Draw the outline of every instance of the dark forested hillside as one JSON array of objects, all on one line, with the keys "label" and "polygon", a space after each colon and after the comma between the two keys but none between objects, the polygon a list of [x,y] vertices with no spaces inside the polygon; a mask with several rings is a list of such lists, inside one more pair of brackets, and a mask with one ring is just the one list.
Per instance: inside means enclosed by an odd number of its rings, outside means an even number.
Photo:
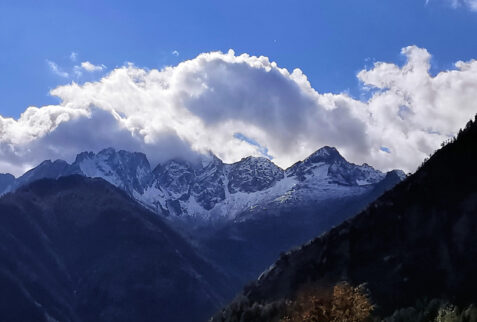
[{"label": "dark forested hillside", "polygon": [[329,289],[343,281],[356,286],[365,283],[370,299],[375,305],[374,316],[388,316],[400,308],[413,307],[430,299],[440,299],[464,307],[477,301],[477,211],[477,122],[469,122],[464,130],[460,132],[457,138],[435,153],[418,171],[374,202],[363,212],[320,237],[294,251],[281,256],[276,263],[255,282],[244,289],[243,294],[216,316],[215,321],[269,321],[278,320],[286,316],[287,301],[297,300],[302,289],[308,287],[323,290]]},{"label": "dark forested hillside", "polygon": [[227,294],[228,285],[222,275],[198,256],[187,242],[165,225],[158,216],[144,209],[122,191],[101,179],[90,179],[79,176],[70,176],[56,180],[46,179],[35,182],[3,197],[0,201],[0,288],[2,292],[0,299],[0,321],[203,321],[218,308]]}]

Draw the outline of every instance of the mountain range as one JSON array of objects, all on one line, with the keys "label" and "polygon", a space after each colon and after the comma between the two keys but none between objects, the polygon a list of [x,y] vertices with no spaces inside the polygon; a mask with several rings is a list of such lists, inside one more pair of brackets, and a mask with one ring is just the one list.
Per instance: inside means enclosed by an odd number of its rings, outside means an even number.
[{"label": "mountain range", "polygon": [[[142,204],[151,210],[166,217],[195,219],[208,221],[213,220],[236,220],[239,215],[245,211],[256,207],[293,202],[302,202],[311,198],[318,199],[326,199],[363,194],[385,178],[386,174],[374,169],[366,164],[360,166],[347,162],[334,147],[323,147],[304,160],[297,163],[284,171],[268,159],[261,157],[248,157],[232,164],[225,164],[213,154],[202,156],[198,162],[175,159],[170,160],[152,168],[145,154],[107,148],[98,153],[86,152],[78,154],[72,165],[63,160],[45,161],[16,179],[7,173],[0,176],[0,194],[7,193],[33,181],[45,178],[56,178],[76,174],[92,178],[99,177],[122,189]],[[391,173],[403,180],[404,172],[395,170]]]},{"label": "mountain range", "polygon": [[82,152],[71,165],[63,160],[45,161],[18,178],[7,174],[0,176],[0,187],[4,195],[0,200],[1,237],[5,246],[0,254],[2,283],[14,296],[0,305],[0,311],[7,316],[17,316],[37,320],[85,321],[99,315],[103,321],[124,321],[140,315],[145,322],[161,316],[167,321],[202,321],[232,298],[246,282],[256,278],[281,252],[297,246],[348,218],[405,177],[402,171],[380,172],[367,165],[357,165],[347,162],[334,148],[324,147],[285,171],[264,158],[249,157],[233,164],[225,164],[211,153],[194,163],[183,160],[170,160],[152,168],[145,154],[107,149],[98,153]]}]

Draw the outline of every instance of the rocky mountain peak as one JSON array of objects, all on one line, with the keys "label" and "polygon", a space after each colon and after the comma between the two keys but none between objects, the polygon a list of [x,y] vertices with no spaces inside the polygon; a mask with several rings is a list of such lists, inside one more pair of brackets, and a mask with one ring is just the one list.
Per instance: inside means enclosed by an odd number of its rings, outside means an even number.
[{"label": "rocky mountain peak", "polygon": [[313,153],[302,162],[307,163],[317,163],[321,162],[332,163],[338,161],[346,161],[341,155],[336,148],[327,146],[324,146]]},{"label": "rocky mountain peak", "polygon": [[239,191],[244,192],[256,192],[271,187],[276,182],[284,178],[284,171],[268,159],[261,157],[250,157],[244,158],[238,162],[230,165],[229,174],[229,179],[228,188],[231,194]]},{"label": "rocky mountain peak", "polygon": [[214,154],[211,152],[209,152],[201,156],[199,164],[199,168],[207,168],[221,166],[224,164],[223,161]]},{"label": "rocky mountain peak", "polygon": [[90,159],[94,157],[96,155],[92,152],[82,152],[78,154],[77,155],[74,163],[79,163],[86,159]]}]

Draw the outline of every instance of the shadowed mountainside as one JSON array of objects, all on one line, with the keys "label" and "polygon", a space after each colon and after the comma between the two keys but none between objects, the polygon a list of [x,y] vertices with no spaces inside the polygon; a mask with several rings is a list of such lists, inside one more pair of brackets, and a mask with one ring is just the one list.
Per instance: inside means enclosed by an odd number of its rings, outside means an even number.
[{"label": "shadowed mountainside", "polygon": [[454,142],[448,144],[438,151],[413,175],[371,204],[366,210],[320,237],[296,250],[281,256],[278,261],[255,282],[248,286],[239,297],[215,317],[214,321],[272,321],[279,318],[285,308],[285,300],[292,299],[308,284],[320,288],[329,288],[344,280],[355,286],[366,282],[372,299],[376,304],[375,314],[385,316],[400,308],[412,306],[421,299],[440,298],[462,306],[477,302],[476,286],[477,256],[477,124],[470,121]]},{"label": "shadowed mountainside", "polygon": [[130,321],[134,320],[149,321],[202,321],[216,309],[228,295],[228,281],[210,265],[197,255],[185,240],[172,230],[156,215],[140,206],[124,192],[101,179],[91,179],[80,176],[68,176],[57,180],[45,179],[30,184],[0,199],[0,287],[2,291],[0,302],[0,315],[4,321]]}]

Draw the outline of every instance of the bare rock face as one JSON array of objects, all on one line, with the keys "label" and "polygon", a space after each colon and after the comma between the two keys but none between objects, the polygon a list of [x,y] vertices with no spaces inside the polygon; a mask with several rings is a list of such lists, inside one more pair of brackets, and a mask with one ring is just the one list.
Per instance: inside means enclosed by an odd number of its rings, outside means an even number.
[{"label": "bare rock face", "polygon": [[191,189],[192,194],[197,202],[207,211],[213,209],[215,205],[225,200],[226,196],[226,165],[214,155],[210,155],[209,158],[203,160],[200,167],[197,168],[195,172],[195,177]]},{"label": "bare rock face", "polygon": [[231,165],[229,169],[228,182],[228,190],[232,193],[238,192],[238,191],[247,193],[260,191],[271,187],[278,181],[284,178],[284,171],[278,167],[268,159],[261,157],[247,157],[236,163]]}]

